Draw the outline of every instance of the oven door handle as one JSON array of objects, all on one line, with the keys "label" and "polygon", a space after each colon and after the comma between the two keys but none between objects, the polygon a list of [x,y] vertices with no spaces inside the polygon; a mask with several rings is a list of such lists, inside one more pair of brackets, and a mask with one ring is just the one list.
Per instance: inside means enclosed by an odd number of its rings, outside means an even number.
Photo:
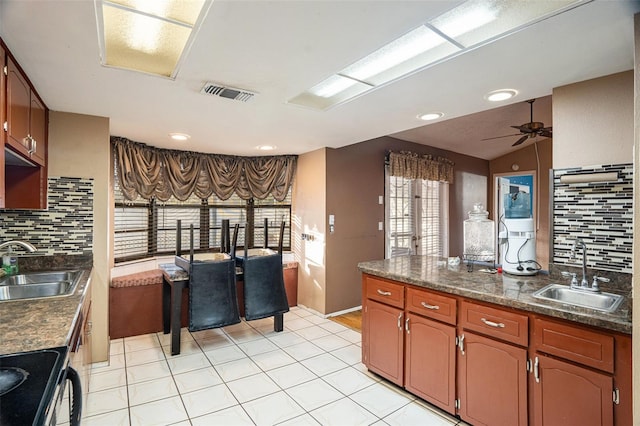
[{"label": "oven door handle", "polygon": [[82,412],[82,393],[80,376],[76,370],[69,366],[66,372],[66,380],[71,381],[71,400],[70,421],[70,426],[76,426],[80,425],[81,418]]}]

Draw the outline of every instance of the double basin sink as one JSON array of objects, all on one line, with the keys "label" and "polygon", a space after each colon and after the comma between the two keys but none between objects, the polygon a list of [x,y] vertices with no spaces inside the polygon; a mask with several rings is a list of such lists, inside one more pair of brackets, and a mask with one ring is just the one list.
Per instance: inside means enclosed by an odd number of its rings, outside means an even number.
[{"label": "double basin sink", "polygon": [[6,276],[0,279],[0,301],[7,301],[29,299],[36,299],[70,295],[74,293],[80,280],[82,274],[82,270],[69,270],[65,271],[33,272],[16,275]]},{"label": "double basin sink", "polygon": [[533,293],[533,297],[538,299],[550,301],[576,306],[588,308],[608,313],[614,312],[619,307],[623,300],[623,296],[615,294],[603,292],[595,292],[587,290],[573,288],[567,285],[555,284],[551,284]]}]

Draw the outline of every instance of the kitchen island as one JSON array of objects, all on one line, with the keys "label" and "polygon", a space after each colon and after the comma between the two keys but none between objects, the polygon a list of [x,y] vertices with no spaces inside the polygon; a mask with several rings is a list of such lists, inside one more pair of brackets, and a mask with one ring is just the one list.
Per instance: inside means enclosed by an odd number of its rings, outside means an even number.
[{"label": "kitchen island", "polygon": [[357,265],[362,272],[362,360],[368,369],[432,404],[471,424],[510,425],[574,424],[589,425],[624,425],[632,423],[631,344],[631,314],[630,281],[628,276],[597,271],[611,279],[604,291],[625,295],[623,303],[611,313],[533,298],[533,293],[551,283],[570,285],[558,272],[572,267],[562,265],[560,271],[532,276],[516,276],[481,272],[479,267],[469,273],[465,265],[450,265],[442,259],[423,256],[406,256],[386,260],[363,262]]}]

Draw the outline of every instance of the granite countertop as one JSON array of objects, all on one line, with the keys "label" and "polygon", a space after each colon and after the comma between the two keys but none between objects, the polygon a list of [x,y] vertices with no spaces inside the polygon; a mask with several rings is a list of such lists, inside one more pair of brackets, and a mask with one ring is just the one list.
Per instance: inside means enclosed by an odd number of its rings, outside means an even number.
[{"label": "granite countertop", "polygon": [[92,256],[83,255],[71,256],[38,256],[19,258],[19,273],[38,271],[69,270],[82,270],[82,275],[74,294],[68,296],[29,300],[0,301],[0,354],[5,354],[64,346],[70,343],[72,331],[79,316],[80,309],[89,288],[92,265]]},{"label": "granite countertop", "polygon": [[[627,334],[632,334],[632,318],[630,288],[627,283],[618,282],[609,274],[612,282],[602,287],[603,291],[625,295],[625,299],[619,308],[610,314],[586,308],[576,307],[555,302],[548,302],[534,298],[531,293],[551,283],[569,284],[567,279],[558,277],[555,273],[530,276],[517,276],[505,274],[489,274],[478,271],[483,267],[475,264],[472,272],[467,272],[467,267],[465,263],[452,267],[438,258],[426,256],[403,256],[384,260],[362,262],[358,264],[358,268],[365,273],[425,288],[466,297],[467,298],[554,317]],[[590,278],[594,271],[590,271]]]}]

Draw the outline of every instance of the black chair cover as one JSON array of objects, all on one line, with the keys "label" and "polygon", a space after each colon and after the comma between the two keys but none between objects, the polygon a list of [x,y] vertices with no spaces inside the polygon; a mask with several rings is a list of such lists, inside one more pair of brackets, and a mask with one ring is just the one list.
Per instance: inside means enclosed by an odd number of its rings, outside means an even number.
[{"label": "black chair cover", "polygon": [[189,331],[195,331],[226,326],[240,322],[239,310],[237,300],[235,263],[234,259],[215,262],[192,262],[190,268],[189,299]]},{"label": "black chair cover", "polygon": [[244,293],[245,315],[245,320],[254,320],[288,312],[289,308],[284,283],[281,253],[271,255],[247,257],[243,259],[244,279]]}]

